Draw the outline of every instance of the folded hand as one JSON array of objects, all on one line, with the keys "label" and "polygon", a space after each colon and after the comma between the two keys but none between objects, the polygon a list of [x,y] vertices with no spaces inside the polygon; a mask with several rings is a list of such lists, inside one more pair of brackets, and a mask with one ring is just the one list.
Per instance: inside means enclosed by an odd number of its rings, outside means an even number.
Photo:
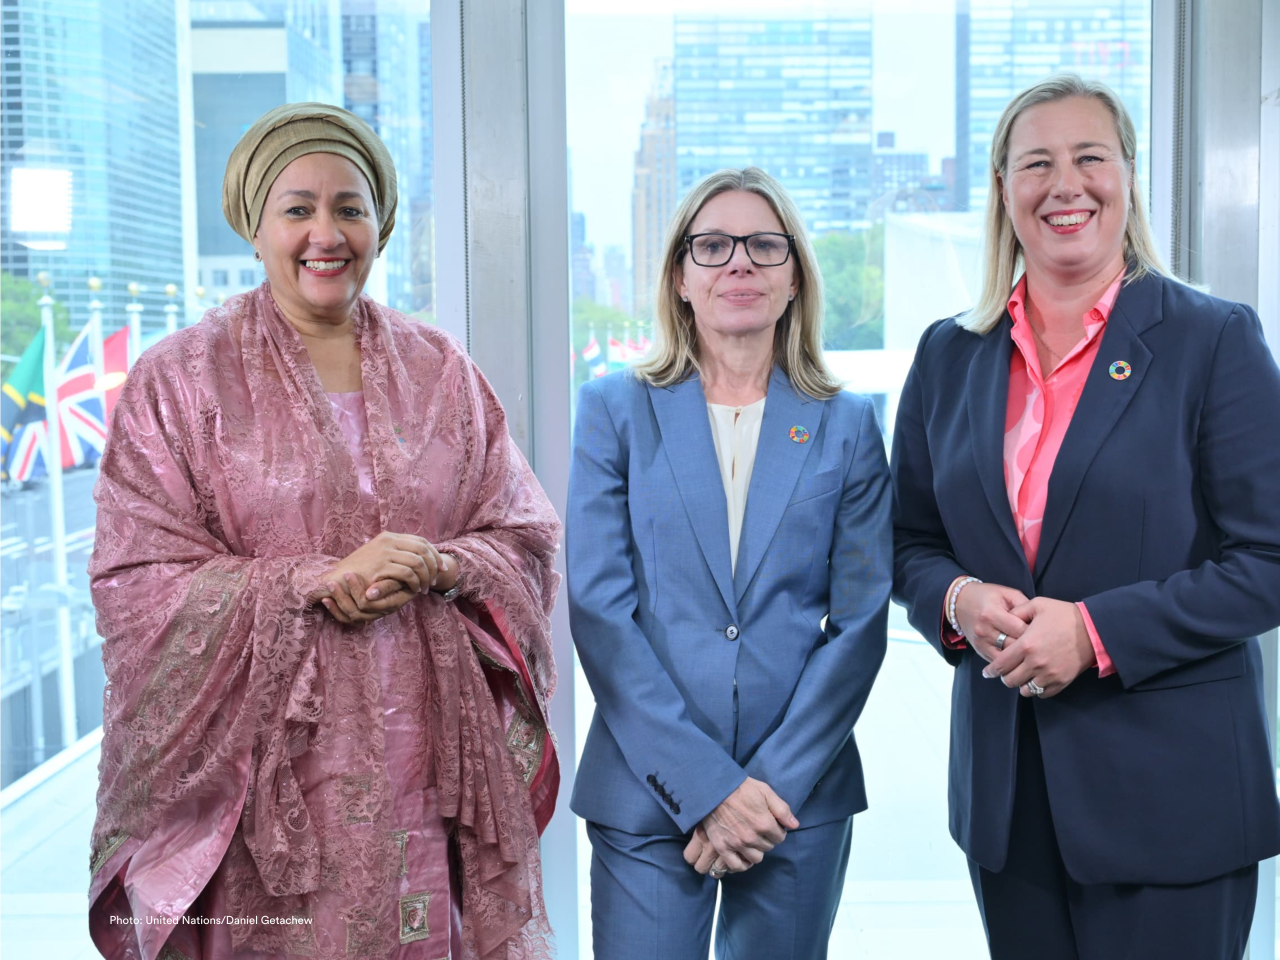
[{"label": "folded hand", "polygon": [[762,861],[765,854],[785,839],[787,830],[797,829],[799,824],[786,803],[764,782],[748,777],[741,785],[700,823],[684,853],[686,861],[701,873],[707,873],[715,863],[731,872],[741,872]]}]

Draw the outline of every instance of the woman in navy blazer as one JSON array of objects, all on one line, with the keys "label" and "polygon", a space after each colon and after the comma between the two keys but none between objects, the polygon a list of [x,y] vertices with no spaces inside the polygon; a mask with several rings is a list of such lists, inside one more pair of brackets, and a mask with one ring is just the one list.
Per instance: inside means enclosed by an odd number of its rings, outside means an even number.
[{"label": "woman in navy blazer", "polygon": [[717,956],[779,960],[825,957],[849,853],[852,815],[867,807],[853,729],[884,656],[892,571],[889,477],[883,442],[869,401],[842,390],[821,359],[822,282],[798,209],[774,180],[756,168],[716,173],[687,194],[670,226],[655,299],[657,347],[645,364],[586,383],[579,392],[567,516],[568,591],[574,643],[596,699],[596,711],[578,768],[571,808],[586,820],[593,851],[591,876],[595,957],[705,960],[720,880]]},{"label": "woman in navy blazer", "polygon": [[1011,101],[993,136],[985,287],[977,308],[926,330],[902,394],[894,441],[895,597],[909,608],[911,621],[955,668],[950,759],[951,832],[966,853],[993,958],[1214,960],[1242,956],[1253,913],[1259,861],[1280,852],[1280,817],[1264,707],[1260,634],[1280,624],[1280,379],[1252,309],[1212,297],[1169,277],[1154,250],[1134,173],[1135,133],[1124,106],[1112,90],[1067,74],[1034,86]]}]

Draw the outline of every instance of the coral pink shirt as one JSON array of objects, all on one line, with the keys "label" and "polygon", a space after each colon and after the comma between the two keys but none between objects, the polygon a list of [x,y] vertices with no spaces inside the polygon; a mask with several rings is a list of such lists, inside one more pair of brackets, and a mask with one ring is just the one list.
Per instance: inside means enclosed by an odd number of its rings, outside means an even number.
[{"label": "coral pink shirt", "polygon": [[[1026,277],[1021,278],[1007,304],[1013,323],[1011,335],[1016,348],[1011,355],[1004,444],[1004,471],[1010,506],[1029,567],[1034,568],[1038,552],[1050,477],[1059,451],[1100,346],[1101,339],[1124,276],[1123,270],[1084,317],[1084,336],[1046,377],[1042,375],[1037,351],[1036,338],[1026,314]],[[1116,672],[1084,604],[1077,603],[1095,652],[1100,677]],[[964,643],[944,624],[944,643],[955,648]]]}]

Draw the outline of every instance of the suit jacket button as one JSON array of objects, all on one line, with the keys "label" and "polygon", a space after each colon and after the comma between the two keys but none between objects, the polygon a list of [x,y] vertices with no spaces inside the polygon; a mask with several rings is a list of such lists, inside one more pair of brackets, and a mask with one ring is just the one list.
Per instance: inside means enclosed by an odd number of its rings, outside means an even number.
[{"label": "suit jacket button", "polygon": [[726,638],[730,641],[735,641],[739,636],[739,629],[735,624],[730,624],[724,631]]},{"label": "suit jacket button", "polygon": [[657,780],[655,775],[651,774],[646,777],[646,781],[651,787],[657,785]]},{"label": "suit jacket button", "polygon": [[681,811],[680,805],[677,803],[671,803],[671,809],[674,814],[678,816]]}]

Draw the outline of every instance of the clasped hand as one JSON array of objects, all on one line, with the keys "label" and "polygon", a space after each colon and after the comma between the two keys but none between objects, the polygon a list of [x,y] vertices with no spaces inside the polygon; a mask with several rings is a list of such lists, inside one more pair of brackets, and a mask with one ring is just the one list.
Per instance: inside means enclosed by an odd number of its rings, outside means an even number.
[{"label": "clasped hand", "polygon": [[[1042,698],[1049,698],[1059,693],[1097,661],[1081,612],[1075,604],[1041,597],[1029,601],[1020,590],[995,584],[970,583],[962,589],[956,601],[956,619],[973,649],[988,663],[983,672],[989,678],[999,677],[1006,686],[1019,689],[1023,697],[1032,695],[1026,684],[1033,679],[1043,689]],[[1002,650],[995,643],[1002,633],[1005,637]]]},{"label": "clasped hand", "polygon": [[332,568],[324,579],[322,590],[315,597],[336,620],[345,625],[356,625],[371,622],[395,612],[424,590],[429,590],[435,583],[446,562],[443,555],[428,541],[415,535],[382,532],[358,548]]},{"label": "clasped hand", "polygon": [[723,801],[696,827],[684,853],[685,860],[701,874],[707,874],[716,862],[729,872],[741,872],[762,861],[766,853],[785,839],[788,830],[798,829],[799,823],[787,804],[764,782],[748,777],[730,796]]}]

